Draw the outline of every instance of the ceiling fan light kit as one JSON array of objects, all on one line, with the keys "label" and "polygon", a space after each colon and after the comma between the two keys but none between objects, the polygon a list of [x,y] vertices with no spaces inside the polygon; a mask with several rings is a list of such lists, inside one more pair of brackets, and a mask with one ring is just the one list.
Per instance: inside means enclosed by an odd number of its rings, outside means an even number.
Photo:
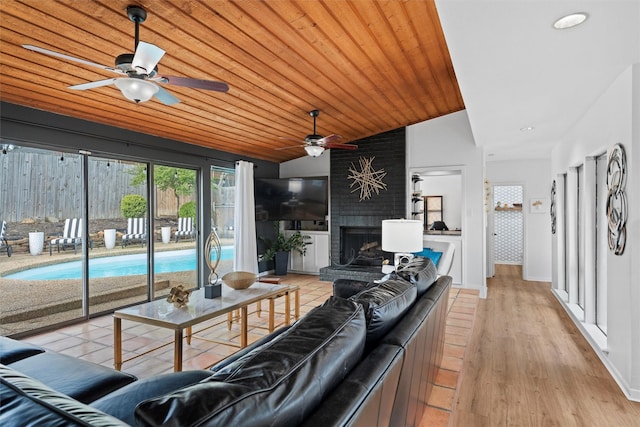
[{"label": "ceiling fan light kit", "polygon": [[122,77],[74,85],[68,88],[75,90],[87,90],[109,85],[113,83],[122,93],[124,97],[137,103],[149,101],[153,96],[166,105],[172,105],[181,101],[161,87],[159,83],[222,92],[226,92],[230,89],[226,83],[192,78],[159,75],[157,64],[166,52],[157,46],[139,40],[139,25],[146,20],[147,12],[140,6],[127,6],[127,14],[129,18],[135,25],[135,53],[126,53],[118,55],[115,60],[115,68],[103,65],[50,50],[27,44],[21,45],[26,49],[108,71],[118,74]]},{"label": "ceiling fan light kit", "polygon": [[121,79],[116,79],[114,83],[126,98],[137,103],[141,102],[145,102],[151,99],[158,91],[159,87],[153,83],[139,78],[119,78]]},{"label": "ceiling fan light kit", "polygon": [[317,157],[321,155],[324,151],[324,148],[320,146],[314,145],[304,146],[305,151],[307,152],[309,156],[313,157]]}]

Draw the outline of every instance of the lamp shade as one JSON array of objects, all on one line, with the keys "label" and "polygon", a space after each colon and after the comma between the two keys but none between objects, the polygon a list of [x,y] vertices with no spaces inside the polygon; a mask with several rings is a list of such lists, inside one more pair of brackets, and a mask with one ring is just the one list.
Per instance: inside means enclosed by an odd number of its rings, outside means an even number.
[{"label": "lamp shade", "polygon": [[151,82],[137,78],[118,78],[114,83],[126,98],[138,103],[147,101],[158,92],[159,88],[157,85]]},{"label": "lamp shade", "polygon": [[389,252],[399,252],[403,253],[418,252],[423,249],[423,228],[422,221],[417,220],[395,219],[382,221],[382,250]]},{"label": "lamp shade", "polygon": [[325,149],[321,146],[315,145],[309,145],[304,147],[309,156],[313,157],[317,157],[321,155]]}]

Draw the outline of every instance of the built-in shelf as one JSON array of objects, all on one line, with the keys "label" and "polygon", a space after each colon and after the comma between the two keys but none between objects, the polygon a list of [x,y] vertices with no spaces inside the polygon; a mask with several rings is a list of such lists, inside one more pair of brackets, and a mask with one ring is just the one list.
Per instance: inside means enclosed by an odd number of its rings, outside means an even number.
[{"label": "built-in shelf", "polygon": [[495,207],[495,211],[522,211],[522,207]]}]

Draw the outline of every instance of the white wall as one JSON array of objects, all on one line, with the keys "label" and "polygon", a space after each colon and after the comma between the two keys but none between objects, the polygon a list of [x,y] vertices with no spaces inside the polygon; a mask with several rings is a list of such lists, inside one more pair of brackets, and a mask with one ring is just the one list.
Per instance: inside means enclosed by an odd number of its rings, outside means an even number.
[{"label": "white wall", "polygon": [[[483,149],[475,145],[466,111],[461,111],[407,127],[407,169],[418,169],[440,167],[463,170],[463,198],[461,203],[463,251],[462,258],[464,287],[478,289],[482,297],[486,296],[485,263],[485,227]],[[407,187],[409,192],[409,178],[407,174]]]},{"label": "white wall", "polygon": [[[627,237],[626,248],[622,256],[617,256],[609,251],[606,260],[608,290],[607,294],[608,332],[605,351],[599,351],[598,342],[591,340],[592,344],[627,395],[640,401],[640,288],[638,280],[640,276],[640,182],[640,64],[635,64],[623,72],[591,107],[552,152],[551,173],[548,180],[554,179],[570,167],[584,162],[585,158],[602,153],[616,143],[622,143],[626,151],[629,175],[626,183],[628,203]],[[588,339],[588,326],[582,329]]]},{"label": "white wall", "polygon": [[524,186],[523,203],[524,235],[523,279],[526,280],[550,282],[552,277],[551,270],[551,222],[549,213],[530,213],[528,206],[530,199],[534,198],[538,199],[542,198],[550,199],[551,180],[551,159],[538,159],[536,160],[518,160],[486,162],[486,176],[492,185],[520,185]]},{"label": "white wall", "polygon": [[306,156],[286,162],[281,163],[279,175],[280,178],[302,177],[329,176],[330,172],[330,155],[328,151],[325,151],[321,156],[317,157]]}]

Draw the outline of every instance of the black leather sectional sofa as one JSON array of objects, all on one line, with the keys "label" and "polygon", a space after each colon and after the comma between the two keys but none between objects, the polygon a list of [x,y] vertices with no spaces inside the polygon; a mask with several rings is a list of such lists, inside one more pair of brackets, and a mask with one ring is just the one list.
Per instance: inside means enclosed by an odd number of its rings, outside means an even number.
[{"label": "black leather sectional sofa", "polygon": [[381,283],[369,283],[339,280],[334,283],[334,295],[288,328],[282,328],[206,370],[187,371],[138,380],[133,376],[4,337],[0,341],[0,426],[46,425],[51,426],[119,426],[123,425],[172,426],[418,426],[421,420],[443,352],[446,316],[451,278],[447,276],[436,278],[435,268],[430,260],[423,260],[420,268],[394,275]]}]

